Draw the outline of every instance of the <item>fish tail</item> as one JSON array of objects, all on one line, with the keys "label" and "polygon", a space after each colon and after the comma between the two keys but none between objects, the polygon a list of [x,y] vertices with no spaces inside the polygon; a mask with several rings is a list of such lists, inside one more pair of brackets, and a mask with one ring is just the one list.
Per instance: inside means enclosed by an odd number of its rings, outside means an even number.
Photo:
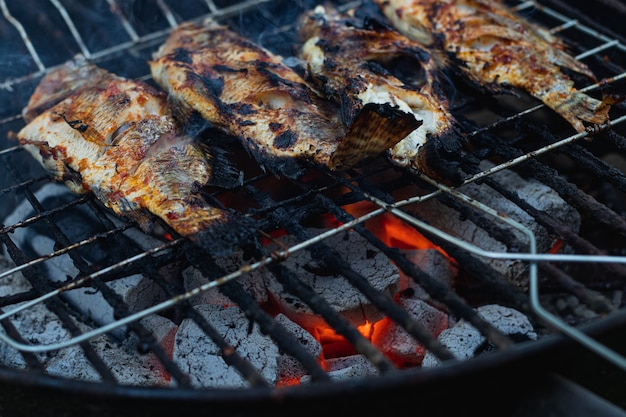
[{"label": "fish tail", "polygon": [[209,146],[205,144],[201,144],[200,146],[211,164],[211,176],[206,185],[214,186],[222,188],[230,189],[238,187],[243,184],[243,172],[235,167],[233,163],[228,157],[228,152],[220,147],[216,146]]},{"label": "fish tail", "polygon": [[582,92],[578,91],[574,91],[564,96],[562,93],[552,93],[543,98],[544,103],[553,109],[569,122],[578,132],[585,132],[585,126],[583,122],[595,124],[603,124],[609,122],[609,111],[613,102],[609,96],[600,100],[593,98]]},{"label": "fish tail", "polygon": [[352,122],[344,139],[332,155],[328,164],[331,169],[338,170],[347,169],[355,165],[360,161],[377,156],[394,146],[422,124],[422,120],[417,120],[413,114],[405,112],[387,103],[368,103],[361,109]]}]

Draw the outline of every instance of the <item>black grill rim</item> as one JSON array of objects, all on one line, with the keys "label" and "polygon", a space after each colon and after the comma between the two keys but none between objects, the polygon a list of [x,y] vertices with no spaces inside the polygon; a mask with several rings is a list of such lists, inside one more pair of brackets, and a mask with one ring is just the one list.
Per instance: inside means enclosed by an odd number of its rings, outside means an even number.
[{"label": "black grill rim", "polygon": [[[302,401],[351,394],[355,391],[372,392],[396,388],[402,388],[451,383],[456,379],[473,376],[492,371],[499,367],[511,367],[517,369],[518,363],[526,363],[529,367],[528,373],[538,372],[543,361],[539,360],[541,355],[553,353],[560,348],[572,346],[572,342],[559,335],[545,337],[538,341],[513,347],[501,352],[497,352],[463,363],[456,363],[450,367],[445,366],[434,370],[403,370],[401,374],[389,373],[383,378],[377,378],[346,382],[323,383],[305,386],[275,389],[253,388],[246,390],[233,389],[195,390],[180,388],[173,390],[169,388],[151,388],[116,386],[111,384],[64,380],[47,376],[13,370],[0,369],[0,381],[8,385],[17,384],[26,389],[30,387],[49,390],[60,395],[79,393],[87,399],[91,398],[100,400],[113,398],[162,400],[176,403],[183,401],[204,406],[211,404],[224,407],[224,412],[236,407],[238,401],[244,402],[243,408],[261,403],[278,405],[294,401]],[[583,328],[591,334],[600,334],[622,327],[626,321],[626,312],[621,311]]]},{"label": "black grill rim", "polygon": [[[384,406],[380,411],[402,407],[405,402],[413,406],[432,410],[466,412],[480,411],[484,415],[506,415],[546,373],[569,373],[576,362],[588,360],[590,353],[563,335],[553,334],[531,343],[521,343],[509,349],[479,356],[470,361],[455,361],[436,368],[404,371],[386,374],[384,378],[364,378],[357,380],[320,383],[279,388],[217,389],[202,390],[194,389],[127,386],[61,379],[28,371],[0,368],[0,403],[8,410],[14,410],[20,415],[31,415],[30,411],[49,413],[59,407],[61,413],[92,412],[99,416],[170,416],[184,408],[185,416],[283,416],[291,415],[318,416],[323,412],[339,413],[343,411],[358,412]],[[611,345],[619,343],[620,337],[626,329],[626,311],[621,311],[596,322],[580,327],[585,333]],[[374,395],[381,401],[372,401]],[[584,380],[588,376],[578,375]]]}]

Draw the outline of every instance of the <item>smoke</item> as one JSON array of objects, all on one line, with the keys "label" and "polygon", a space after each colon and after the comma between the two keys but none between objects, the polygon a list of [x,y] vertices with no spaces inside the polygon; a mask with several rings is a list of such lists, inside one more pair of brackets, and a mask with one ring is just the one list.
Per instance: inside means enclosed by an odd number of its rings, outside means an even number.
[{"label": "smoke", "polygon": [[240,13],[236,16],[224,22],[232,29],[261,46],[286,59],[293,59],[298,40],[297,36],[296,23],[299,17],[304,11],[313,6],[313,1],[295,1],[280,0],[261,4],[250,11]]}]

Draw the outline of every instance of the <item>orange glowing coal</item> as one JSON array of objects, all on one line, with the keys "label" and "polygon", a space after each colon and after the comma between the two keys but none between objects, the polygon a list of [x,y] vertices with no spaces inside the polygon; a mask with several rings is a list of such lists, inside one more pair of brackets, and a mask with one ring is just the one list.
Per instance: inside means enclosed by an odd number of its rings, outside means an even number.
[{"label": "orange glowing coal", "polygon": [[[383,213],[363,222],[364,226],[378,237],[386,246],[403,250],[423,250],[434,249],[440,252],[453,263],[457,263],[448,254],[413,227],[392,213]],[[358,354],[353,345],[331,327],[323,324],[312,327],[306,327],[322,346],[322,353],[319,358],[320,365],[326,370],[329,366],[325,360],[347,357]],[[367,340],[380,347],[382,341],[387,338],[390,330],[391,319],[383,318],[376,322],[366,322],[356,328]],[[356,219],[378,209],[376,205],[366,202],[360,202],[342,207]],[[315,227],[334,229],[343,224],[332,215],[328,214],[318,218],[315,222]],[[266,235],[265,244],[285,233],[282,229]],[[299,380],[286,378],[279,383],[280,386],[287,386],[299,384]],[[404,358],[390,356],[390,359],[397,363],[399,367],[409,366]]]},{"label": "orange glowing coal", "polygon": [[562,239],[556,239],[555,243],[553,245],[549,250],[548,253],[553,254],[560,253],[563,247],[563,243],[564,244]]},{"label": "orange glowing coal", "polygon": [[[321,327],[317,326],[315,330],[314,335],[322,346],[325,359],[335,358],[353,355],[356,353],[353,346],[343,336],[338,334],[331,327]],[[363,325],[357,326],[357,328],[361,334],[369,340],[371,340],[372,333],[375,325],[366,321]]]},{"label": "orange glowing coal", "polygon": [[[365,226],[371,231],[388,246],[400,249],[411,250],[415,250],[436,249],[448,258],[451,262],[455,262],[442,248],[436,245],[413,227],[391,213],[384,213],[365,222]],[[361,202],[344,207],[344,209],[356,217],[359,217],[372,211],[377,208],[373,204],[366,202]]]}]

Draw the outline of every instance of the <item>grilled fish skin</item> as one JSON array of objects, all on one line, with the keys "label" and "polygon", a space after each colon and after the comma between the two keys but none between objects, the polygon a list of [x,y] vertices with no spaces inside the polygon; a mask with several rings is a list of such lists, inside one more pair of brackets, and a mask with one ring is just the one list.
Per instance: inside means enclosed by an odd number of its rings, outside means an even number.
[{"label": "grilled fish skin", "polygon": [[585,123],[602,124],[609,122],[609,110],[613,100],[609,97],[602,100],[597,100],[576,89],[573,82],[560,68],[565,68],[585,75],[595,81],[594,75],[587,66],[567,53],[565,44],[543,28],[528,21],[516,14],[499,0],[374,0],[397,29],[404,34],[425,44],[442,48],[461,62],[461,69],[471,79],[483,86],[502,87],[512,86],[523,89],[559,114],[579,132],[585,131]]},{"label": "grilled fish skin", "polygon": [[[388,151],[391,161],[400,166],[409,166],[434,178],[448,182],[460,182],[460,174],[455,161],[460,154],[462,141],[455,119],[448,109],[448,102],[443,92],[439,88],[438,73],[440,69],[437,60],[421,45],[380,22],[352,17],[356,10],[341,14],[331,5],[317,7],[301,16],[299,22],[299,33],[302,44],[298,54],[307,64],[307,72],[321,90],[342,104],[342,113],[358,113],[367,103],[388,103],[414,115],[416,119],[424,121],[422,125]],[[385,69],[385,64],[393,61],[404,67],[405,72],[420,78],[419,85],[407,84]]]},{"label": "grilled fish skin", "polygon": [[[165,94],[142,82],[125,79],[89,63],[84,59],[78,57],[45,76],[37,87],[23,113],[27,124],[16,134],[19,144],[44,166],[57,181],[65,182],[74,193],[93,192],[102,203],[116,213],[136,221],[145,232],[151,231],[153,217],[149,213],[155,214],[180,235],[200,239],[208,231],[222,231],[236,220],[230,212],[210,204],[202,198],[199,190],[202,185],[215,183],[215,177],[225,178],[230,176],[230,186],[241,181],[239,174],[188,135],[183,135],[178,121],[174,119]],[[215,169],[224,170],[230,174],[216,173]]]},{"label": "grilled fish skin", "polygon": [[421,124],[412,115],[386,104],[368,105],[357,115],[342,118],[338,106],[333,102],[324,98],[295,71],[282,63],[280,58],[217,22],[209,20],[201,24],[187,23],[175,28],[170,36],[157,52],[150,63],[154,80],[182,105],[196,110],[216,127],[239,138],[261,165],[285,175],[297,177],[300,173],[287,172],[283,167],[291,161],[308,160],[333,170],[344,170],[381,153],[398,142]]}]

